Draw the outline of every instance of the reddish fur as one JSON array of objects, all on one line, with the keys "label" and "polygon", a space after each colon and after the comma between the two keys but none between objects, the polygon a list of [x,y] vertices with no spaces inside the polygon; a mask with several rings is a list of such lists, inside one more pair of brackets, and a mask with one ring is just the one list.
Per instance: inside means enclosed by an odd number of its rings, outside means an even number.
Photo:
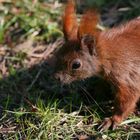
[{"label": "reddish fur", "polygon": [[79,35],[80,39],[83,35],[87,34],[90,34],[96,36],[97,36],[99,31],[96,26],[97,26],[97,25],[99,21],[99,16],[97,10],[93,10],[91,9],[87,11],[86,11],[81,20],[80,26],[79,27],[79,31],[78,29],[79,33]]},{"label": "reddish fur", "polygon": [[76,39],[77,37],[77,30],[78,24],[76,19],[75,8],[75,4],[73,0],[68,0],[68,3],[65,9],[65,13],[63,17],[63,31],[66,38],[66,39],[71,40]]},{"label": "reddish fur", "polygon": [[[105,120],[101,127],[102,127],[102,130],[107,129],[111,126],[114,127],[124,119],[128,117],[128,116],[134,109],[136,104],[140,97],[140,19],[135,19],[119,27],[113,28],[107,31],[99,32],[96,28],[97,20],[98,15],[94,12],[93,14],[91,10],[84,15],[81,21],[80,27],[77,26],[76,16],[74,12],[74,4],[69,1],[69,2],[66,8],[64,22],[64,33],[67,40],[64,46],[59,54],[60,59],[58,59],[58,66],[66,65],[66,69],[58,70],[57,75],[61,81],[66,82],[70,82],[79,79],[83,79],[90,76],[99,75],[111,82],[114,88],[116,93],[115,104],[115,110],[114,115],[110,118]],[[83,66],[82,70],[72,71],[71,68],[71,63],[75,58],[79,58],[83,62]],[[93,41],[83,44],[81,43],[83,39],[81,39],[85,34],[93,35],[93,38],[97,41],[93,45]],[[89,44],[96,49],[97,57],[89,53],[87,48]],[[77,50],[76,46],[80,46],[81,50]],[[80,35],[80,39],[77,37]],[[56,71],[58,68],[56,66]]]},{"label": "reddish fur", "polygon": [[100,62],[102,63],[102,67],[104,71],[104,77],[108,80],[112,82],[112,83],[116,88],[117,94],[116,92],[115,106],[115,110],[114,115],[112,118],[114,122],[120,123],[123,119],[127,118],[130,113],[134,110],[136,104],[140,97],[140,86],[139,88],[140,82],[140,41],[139,43],[140,35],[140,19],[134,19],[126,24],[119,27],[117,27],[101,33],[98,39],[98,43],[97,45],[100,56]]}]

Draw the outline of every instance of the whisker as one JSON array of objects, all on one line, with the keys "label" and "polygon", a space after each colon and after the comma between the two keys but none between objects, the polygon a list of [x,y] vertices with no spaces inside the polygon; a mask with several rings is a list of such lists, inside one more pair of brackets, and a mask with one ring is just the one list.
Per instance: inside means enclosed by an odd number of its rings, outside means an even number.
[{"label": "whisker", "polygon": [[84,92],[86,94],[91,98],[98,107],[104,114],[105,112],[104,111],[94,98],[90,95],[91,94],[80,85],[79,86]]}]

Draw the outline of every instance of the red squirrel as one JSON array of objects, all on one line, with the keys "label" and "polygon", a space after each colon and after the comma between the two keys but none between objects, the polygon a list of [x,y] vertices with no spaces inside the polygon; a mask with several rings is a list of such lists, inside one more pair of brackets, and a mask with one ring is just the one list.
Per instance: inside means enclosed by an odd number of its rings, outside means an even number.
[{"label": "red squirrel", "polygon": [[75,11],[75,4],[73,0],[69,0],[66,6],[65,11],[63,18],[63,29],[65,40],[65,44],[61,47],[57,56],[57,61],[55,77],[63,83],[71,83],[72,81],[85,79],[85,78],[93,76],[100,76],[111,83],[114,88],[115,96],[115,108],[113,116],[104,120],[100,127],[101,131],[111,128],[113,129],[125,119],[126,119],[131,112],[133,112],[136,105],[140,97],[140,19],[138,18],[132,20],[127,23],[120,26],[109,29],[105,31],[101,31],[96,28],[99,18],[98,13],[94,10],[89,10],[83,14],[80,24],[78,24]]}]

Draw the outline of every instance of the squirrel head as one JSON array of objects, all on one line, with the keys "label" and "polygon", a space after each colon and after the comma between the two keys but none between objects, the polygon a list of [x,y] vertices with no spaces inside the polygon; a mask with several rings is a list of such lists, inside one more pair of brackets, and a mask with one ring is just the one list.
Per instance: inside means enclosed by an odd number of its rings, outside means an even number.
[{"label": "squirrel head", "polygon": [[78,80],[84,79],[88,77],[90,77],[94,75],[97,75],[100,70],[100,66],[98,58],[98,54],[96,46],[98,41],[98,37],[100,33],[100,32],[96,27],[96,26],[98,22],[98,15],[96,11],[94,10],[89,10],[83,15],[79,26],[78,24],[75,11],[75,5],[73,1],[69,0],[67,6],[66,4],[65,12],[63,18],[63,31],[65,39],[65,44],[61,47],[57,53],[57,60],[55,70],[55,78],[62,82],[63,83],[69,83],[73,81]]}]

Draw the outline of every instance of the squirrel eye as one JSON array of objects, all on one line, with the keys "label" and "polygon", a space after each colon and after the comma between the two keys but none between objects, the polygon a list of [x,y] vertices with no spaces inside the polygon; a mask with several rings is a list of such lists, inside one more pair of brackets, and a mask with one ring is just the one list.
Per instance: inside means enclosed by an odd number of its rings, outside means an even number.
[{"label": "squirrel eye", "polygon": [[80,68],[81,66],[82,65],[80,60],[78,59],[77,59],[73,61],[72,64],[72,70],[76,70]]}]

